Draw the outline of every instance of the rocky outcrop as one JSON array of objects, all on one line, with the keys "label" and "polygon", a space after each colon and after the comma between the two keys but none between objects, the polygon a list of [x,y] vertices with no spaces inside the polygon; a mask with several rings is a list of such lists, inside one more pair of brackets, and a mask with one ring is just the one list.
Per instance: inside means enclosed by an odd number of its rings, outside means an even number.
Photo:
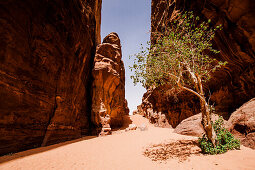
[{"label": "rocky outcrop", "polygon": [[230,131],[232,133],[241,140],[241,143],[245,146],[255,149],[255,98],[253,98],[253,99],[243,105],[232,114],[227,123],[227,127]]},{"label": "rocky outcrop", "polygon": [[[155,106],[153,110],[153,104],[151,104],[148,100],[151,95],[151,94],[149,93],[153,91],[146,91],[148,92],[144,94],[143,99],[143,103],[141,105],[137,106],[137,108],[138,109],[134,110],[133,115],[138,114],[142,115],[144,117],[148,118],[150,122],[151,123],[155,125],[157,127],[167,128],[171,128],[172,127],[169,123],[171,120],[171,118],[167,118],[165,114],[163,114],[159,111],[160,112],[155,111]],[[172,124],[174,123],[172,122],[171,122]],[[146,97],[148,98],[145,98]],[[168,115],[169,117],[169,114]]]},{"label": "rocky outcrop", "polygon": [[121,46],[119,36],[115,33],[111,33],[105,37],[102,44],[98,45],[94,61],[94,67],[92,72],[93,78],[93,83],[92,87],[93,89],[92,102],[92,106],[91,119],[95,126],[100,128],[102,125],[101,120],[108,115],[110,116],[110,123],[111,127],[121,126],[123,122],[124,115],[128,115],[129,111],[127,107],[127,102],[125,98],[125,74],[124,65],[122,59]]},{"label": "rocky outcrop", "polygon": [[[153,32],[157,31],[162,32],[176,19],[176,14],[180,11],[192,11],[203,20],[211,19],[212,27],[221,24],[223,25],[223,30],[217,32],[213,43],[215,48],[221,51],[221,53],[216,55],[209,54],[212,58],[216,58],[218,60],[226,61],[229,63],[223,68],[218,70],[211,75],[211,80],[204,85],[207,92],[207,96],[210,96],[210,102],[215,105],[217,113],[223,115],[225,119],[228,119],[232,112],[250,99],[255,96],[255,23],[255,2],[251,0],[246,0],[242,1],[238,0],[208,0],[204,1],[198,0],[189,1],[181,0],[152,0],[151,21],[151,31]],[[169,120],[170,124],[174,127],[179,124],[181,120],[200,112],[198,99],[188,93],[184,92],[179,93],[176,99],[176,93],[172,92],[161,94],[160,92],[168,88],[169,87],[160,87],[152,91],[148,90],[148,91],[144,98],[148,100],[142,103],[148,106],[147,101],[149,101],[151,105],[151,109],[155,111],[160,111],[165,114]],[[151,37],[152,41],[153,44],[153,37]]]},{"label": "rocky outcrop", "polygon": [[100,123],[102,127],[101,131],[99,135],[100,136],[104,136],[109,135],[111,134],[110,119],[111,121],[109,114],[104,115],[106,116],[100,116]]},{"label": "rocky outcrop", "polygon": [[154,122],[156,127],[169,128],[172,126],[170,124],[169,126],[168,120],[166,118],[165,114],[163,114],[160,112],[157,113],[157,112],[152,115],[154,116],[151,116],[151,121],[153,121],[153,124]]},{"label": "rocky outcrop", "polygon": [[144,95],[142,101],[142,103],[137,111],[140,115],[141,114],[150,119],[154,117],[152,116],[157,113],[161,113],[165,115],[167,120],[169,124],[170,125],[174,128],[183,120],[191,116],[195,113],[199,113],[200,109],[199,103],[199,99],[194,95],[190,95],[189,92],[184,91],[178,94],[171,90],[169,92],[170,87],[166,86],[162,86],[153,90],[149,89],[147,91]]},{"label": "rocky outcrop", "polygon": [[90,98],[91,73],[96,46],[100,40],[101,0],[90,1],[88,0],[75,0],[69,1],[55,0],[51,1],[45,0],[28,0],[20,1],[6,0],[0,2],[0,109],[0,155],[10,152],[14,152],[40,146],[59,142],[80,137],[87,134],[90,130],[91,96]]}]

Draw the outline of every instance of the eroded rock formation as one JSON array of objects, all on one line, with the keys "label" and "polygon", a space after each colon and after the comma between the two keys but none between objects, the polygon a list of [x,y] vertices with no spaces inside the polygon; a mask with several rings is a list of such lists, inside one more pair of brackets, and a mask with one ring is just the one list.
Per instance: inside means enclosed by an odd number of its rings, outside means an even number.
[{"label": "eroded rock formation", "polygon": [[160,112],[165,115],[167,119],[169,124],[174,128],[183,120],[191,116],[195,114],[193,113],[199,113],[200,109],[199,104],[199,99],[194,95],[190,95],[189,92],[184,91],[178,94],[173,91],[168,91],[169,86],[165,86],[163,87],[159,87],[153,90],[149,89],[147,91],[144,95],[142,100],[142,104],[138,107],[138,113],[143,115],[148,118],[151,119],[152,115],[156,114],[156,113]]},{"label": "eroded rock formation", "polygon": [[110,123],[111,127],[121,126],[123,122],[124,115],[128,115],[129,111],[127,107],[127,102],[125,98],[125,74],[124,65],[122,59],[121,46],[119,36],[115,33],[111,33],[105,37],[102,44],[98,45],[94,61],[94,67],[92,72],[93,78],[93,83],[92,108],[91,119],[95,126],[98,127],[102,126],[101,119],[108,115],[110,116]]},{"label": "eroded rock formation", "polygon": [[255,149],[255,98],[252,99],[243,105],[232,114],[229,119],[227,123],[227,127],[230,131],[232,133],[237,137],[241,139],[241,143],[245,146]]},{"label": "eroded rock formation", "polygon": [[101,0],[74,0],[70,1],[56,0],[52,1],[44,0],[30,0],[20,1],[6,0],[0,2],[0,114],[0,155],[10,152],[14,152],[40,146],[59,142],[79,137],[88,134],[90,128],[91,98],[90,94],[91,78],[91,73],[96,46],[100,39],[101,5]]},{"label": "eroded rock formation", "polygon": [[[212,27],[221,24],[223,25],[223,30],[217,32],[216,36],[213,43],[215,48],[221,51],[221,53],[216,55],[209,54],[213,58],[228,62],[227,66],[219,70],[212,74],[211,81],[204,85],[207,90],[207,95],[211,95],[210,102],[215,105],[216,111],[221,114],[227,119],[233,111],[247,101],[255,96],[255,12],[255,2],[251,0],[246,0],[242,1],[238,0],[208,0],[204,1],[200,0],[187,1],[183,0],[152,0],[151,27],[151,31],[153,32],[157,31],[162,32],[176,19],[176,14],[180,11],[192,11],[203,20],[211,19]],[[189,93],[183,92],[179,94],[177,100],[174,93],[166,93],[162,95],[158,92],[168,87],[162,87],[150,92],[149,90],[145,96],[150,96],[143,98],[151,103],[151,108],[155,111],[160,111],[166,114],[170,123],[174,127],[184,119],[194,114],[199,113],[199,106],[198,101],[195,96],[191,96]]]}]

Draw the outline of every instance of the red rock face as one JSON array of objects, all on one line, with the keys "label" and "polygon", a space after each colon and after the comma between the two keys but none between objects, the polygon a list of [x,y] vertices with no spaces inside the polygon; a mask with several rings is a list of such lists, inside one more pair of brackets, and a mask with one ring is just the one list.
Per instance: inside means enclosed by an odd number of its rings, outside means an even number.
[{"label": "red rock face", "polygon": [[190,93],[185,91],[182,92],[178,94],[174,95],[176,93],[173,91],[169,91],[167,90],[171,88],[168,86],[163,86],[157,88],[153,90],[149,89],[144,95],[143,97],[142,104],[140,105],[138,110],[139,114],[145,115],[146,117],[150,119],[153,114],[156,113],[160,112],[164,114],[165,114],[169,124],[174,128],[183,120],[191,116],[195,114],[193,113],[199,113],[200,109],[199,103],[199,99],[194,95],[190,95]]},{"label": "red rock face", "polygon": [[83,135],[88,134],[90,126],[90,117],[91,99],[90,95],[91,73],[96,45],[100,40],[100,32],[101,0],[92,1],[84,0],[63,1],[59,0],[50,1],[44,0],[32,0],[18,1],[6,0],[0,2],[0,114],[0,155],[10,152],[14,152],[40,146],[59,142],[80,137]]},{"label": "red rock face", "polygon": [[255,149],[255,98],[252,99],[243,105],[232,114],[229,119],[227,123],[227,127],[230,131],[232,133],[237,137],[240,138],[242,144],[245,146]]},{"label": "red rock face", "polygon": [[116,33],[111,33],[105,37],[102,44],[98,45],[94,61],[94,67],[92,73],[94,79],[93,84],[92,106],[91,119],[96,127],[101,127],[101,117],[103,118],[108,114],[110,117],[110,124],[112,127],[121,126],[123,122],[124,115],[128,115],[129,111],[127,107],[127,102],[125,98],[125,74],[124,65],[122,59],[120,40]]},{"label": "red rock face", "polygon": [[[209,89],[212,95],[211,95],[210,101],[215,104],[217,113],[221,114],[227,119],[233,111],[247,101],[255,96],[255,13],[255,2],[251,0],[208,0],[204,1],[200,0],[187,1],[183,0],[152,0],[151,28],[152,32],[157,31],[163,31],[167,25],[175,20],[175,16],[178,10],[185,11],[194,11],[195,15],[205,20],[211,19],[213,25],[215,26],[221,24],[223,25],[223,30],[217,33],[213,43],[215,48],[221,51],[221,53],[217,55],[211,55],[211,57],[228,62],[227,66],[213,73],[211,81],[204,85],[207,90],[207,94],[209,97]],[[152,105],[152,109],[165,113],[169,112],[168,116],[173,127],[184,119],[194,114],[199,113],[199,105],[197,104],[198,100],[184,92],[178,95],[178,102],[175,102],[173,95],[165,95],[165,97],[157,94],[160,89],[155,89],[157,90],[150,92],[151,96],[147,99]]]}]

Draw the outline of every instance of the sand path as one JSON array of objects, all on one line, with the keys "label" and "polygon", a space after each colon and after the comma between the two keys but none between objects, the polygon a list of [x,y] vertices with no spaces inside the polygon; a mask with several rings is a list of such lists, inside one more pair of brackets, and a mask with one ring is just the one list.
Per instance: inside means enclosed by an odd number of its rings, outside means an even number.
[{"label": "sand path", "polygon": [[216,169],[237,170],[244,169],[251,170],[255,170],[255,150],[250,149],[242,146],[240,150],[230,151],[221,155],[212,155],[208,156],[202,155],[192,155],[185,161],[181,162],[176,158],[170,159],[164,162],[156,162],[143,155],[144,150],[150,145],[172,141],[188,139],[195,139],[197,138],[180,135],[173,133],[173,129],[160,128],[154,127],[144,118],[139,115],[135,115],[130,117],[135,125],[147,124],[148,128],[147,132],[138,130],[125,132],[126,131],[121,130],[114,132],[113,135],[104,137],[88,137],[77,140],[40,148],[30,150],[2,157],[0,157],[0,170],[34,170],[32,169],[40,170],[56,169],[67,170],[79,169],[92,170],[139,170],[162,169],[201,169],[212,170]]}]

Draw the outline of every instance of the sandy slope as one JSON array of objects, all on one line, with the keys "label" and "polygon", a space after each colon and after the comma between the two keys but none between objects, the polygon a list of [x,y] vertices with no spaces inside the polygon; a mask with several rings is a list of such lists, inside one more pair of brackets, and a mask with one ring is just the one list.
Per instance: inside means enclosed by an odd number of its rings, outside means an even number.
[{"label": "sandy slope", "polygon": [[174,134],[172,129],[157,128],[150,125],[146,119],[138,115],[130,116],[133,122],[138,125],[144,123],[148,125],[148,131],[140,131],[140,130],[125,132],[123,130],[114,132],[113,135],[104,137],[89,137],[73,141],[36,149],[30,150],[7,156],[0,157],[0,170],[9,169],[15,170],[16,169],[29,170],[35,169],[39,170],[44,169],[65,169],[69,170],[74,169],[98,170],[105,169],[103,170],[137,169],[141,170],[146,169],[204,169],[208,170],[213,169],[227,169],[231,170],[238,169],[255,169],[255,150],[250,149],[245,147],[241,147],[241,150],[234,151],[230,151],[225,154],[214,156],[192,155],[185,161],[181,162],[176,158],[170,159],[164,162],[156,162],[143,155],[143,151],[149,146],[153,144],[164,143],[181,139],[194,139],[196,138]]}]

